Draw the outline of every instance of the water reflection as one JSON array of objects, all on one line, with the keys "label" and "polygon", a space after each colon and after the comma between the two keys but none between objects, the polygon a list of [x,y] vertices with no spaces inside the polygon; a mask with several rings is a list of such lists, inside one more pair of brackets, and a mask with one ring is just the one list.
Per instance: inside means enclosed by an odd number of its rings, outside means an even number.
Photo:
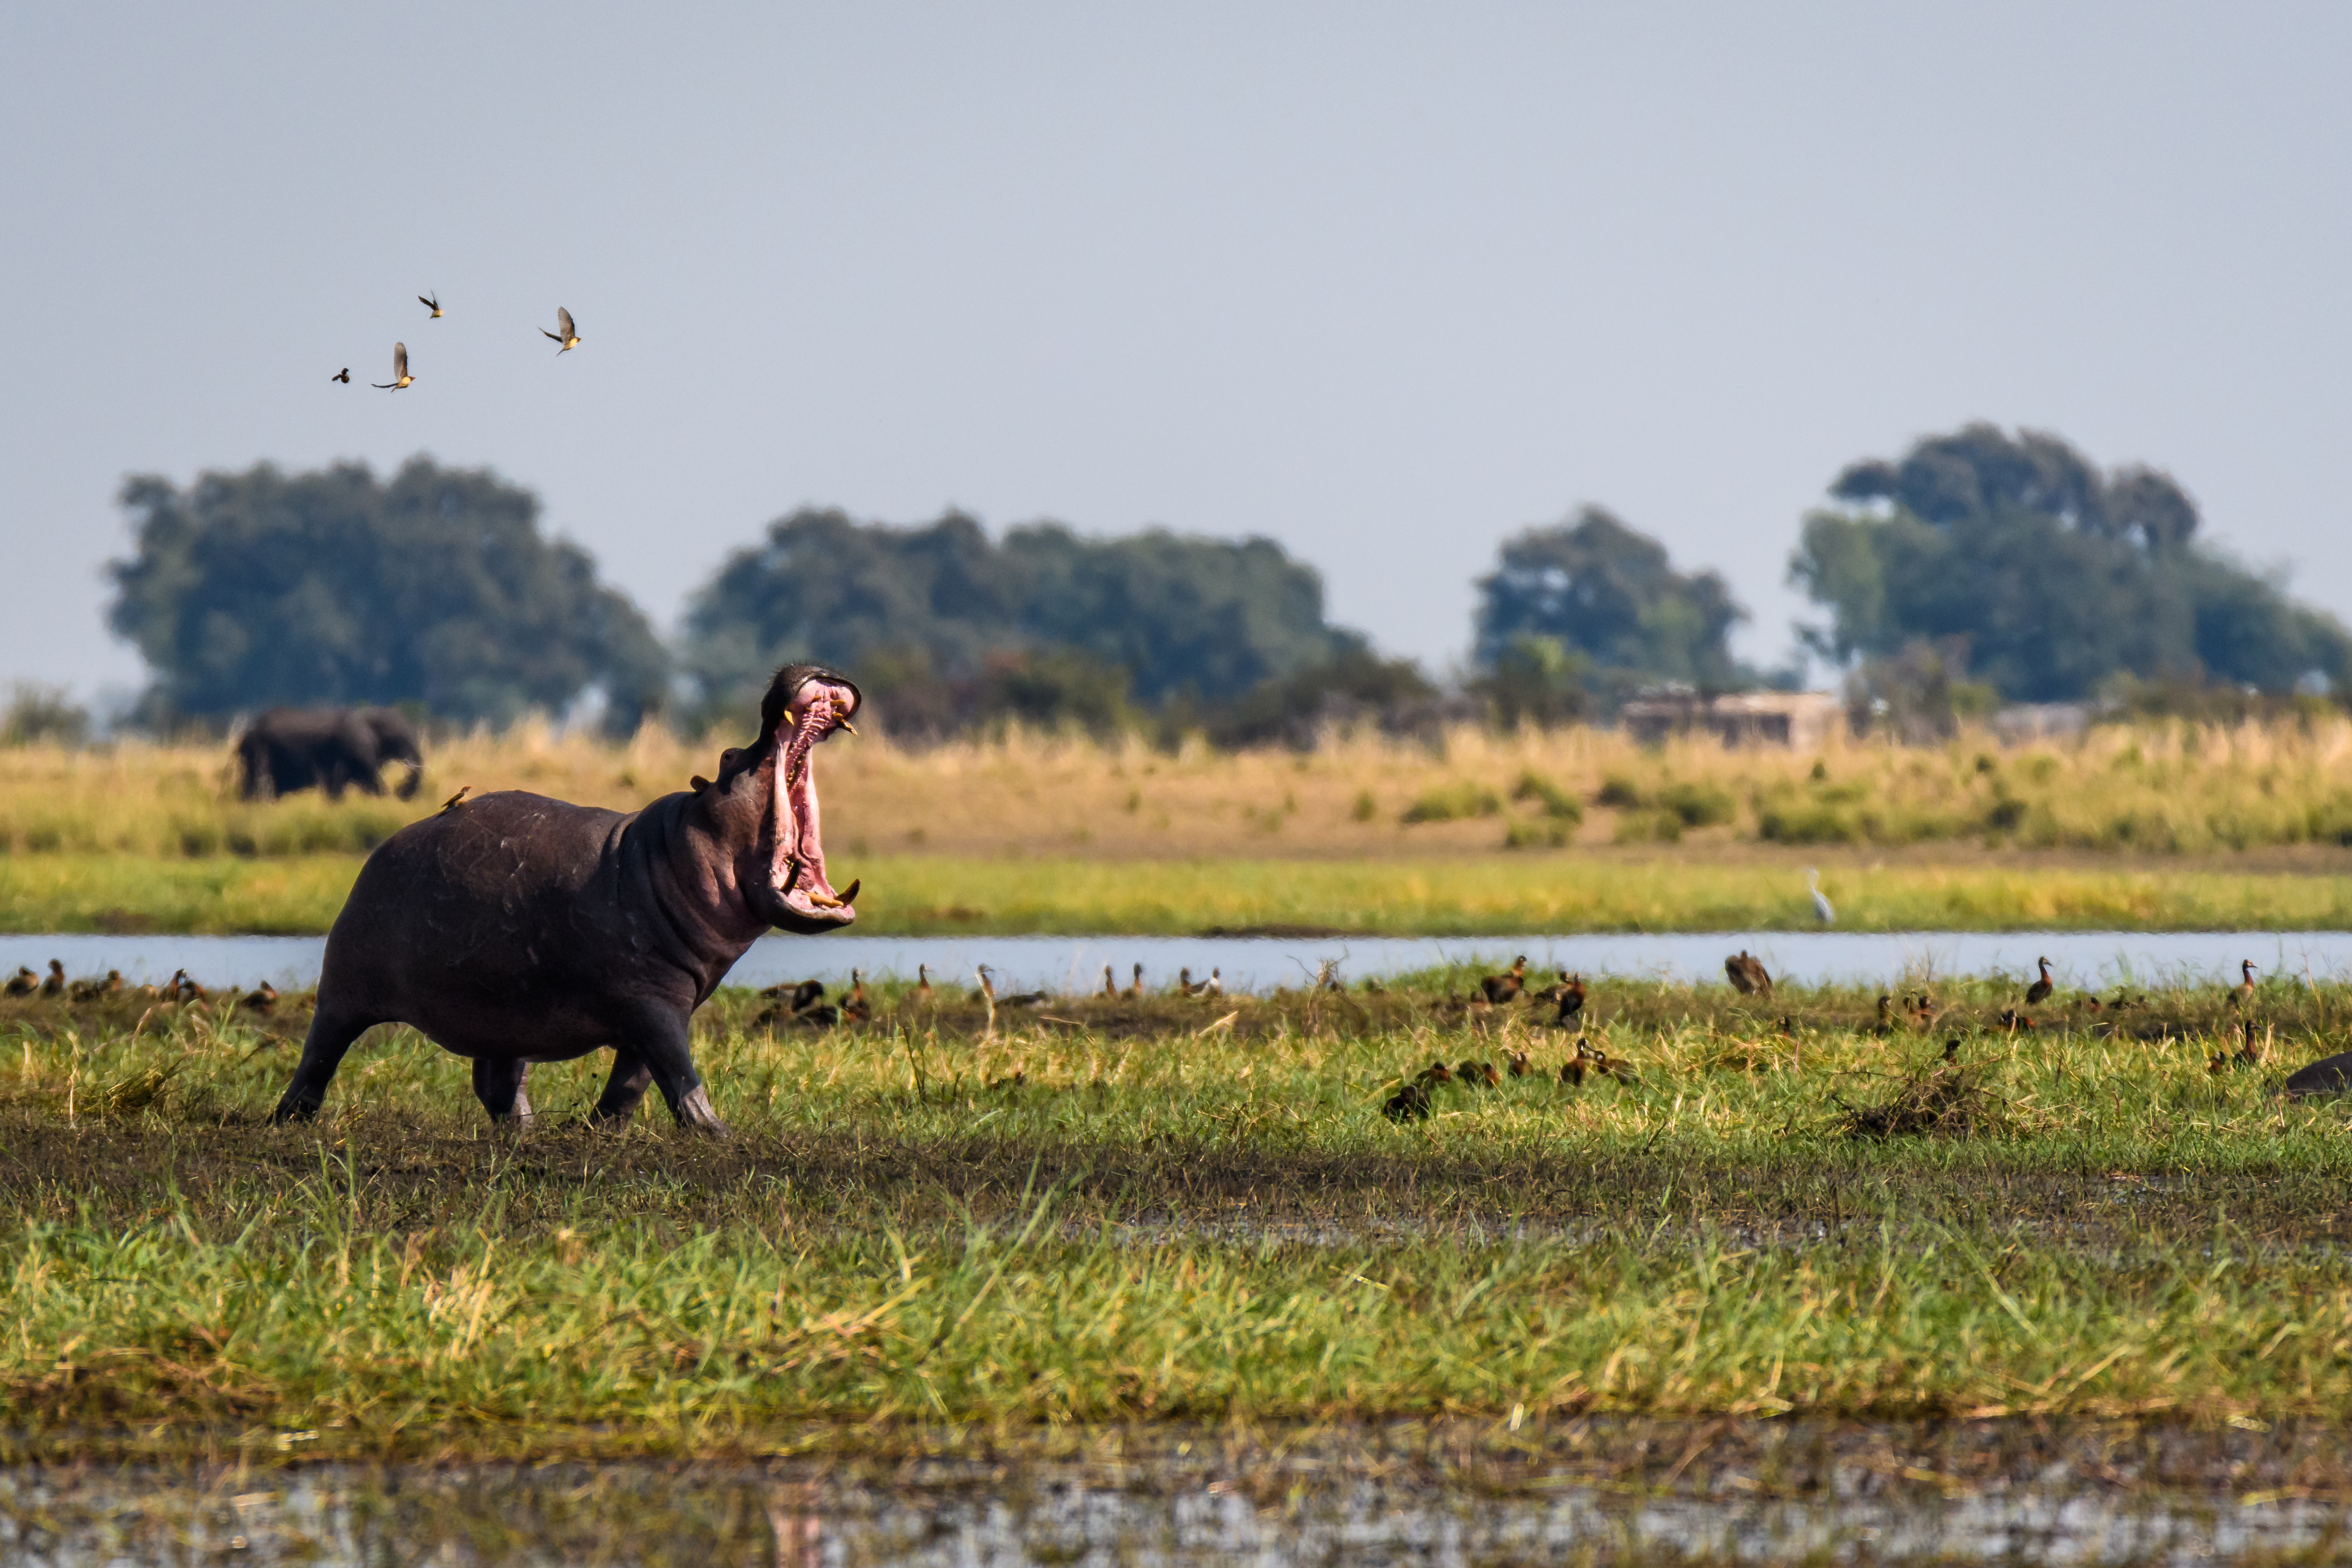
[{"label": "water reflection", "polygon": [[2348,1514],[2339,1489],[2302,1486],[2335,1464],[2324,1435],[2282,1444],[2221,1437],[2004,1434],[1965,1424],[1891,1439],[1883,1430],[1719,1422],[1603,1434],[1593,1446],[1574,1430],[1524,1451],[1400,1452],[1331,1432],[1273,1444],[1147,1437],[1148,1452],[1043,1461],[935,1460],[824,1468],[653,1465],[307,1469],[210,1475],[26,1468],[0,1471],[0,1559],[71,1568],[111,1563],[529,1565],[593,1562],[721,1568],[734,1564],[1345,1563],[1733,1560],[2188,1562],[2342,1548]]},{"label": "water reflection", "polygon": [[[919,965],[964,984],[979,963],[990,964],[1001,986],[1069,993],[1097,988],[1107,964],[1124,984],[1132,964],[1143,963],[1148,985],[1165,987],[1186,967],[1199,978],[1219,969],[1226,989],[1259,991],[1308,983],[1328,960],[1351,981],[1457,964],[1493,967],[1523,952],[1539,970],[1562,968],[1584,974],[1720,980],[1725,954],[1742,946],[1760,956],[1777,977],[1794,983],[1891,984],[1907,977],[2031,974],[2037,956],[2051,956],[2062,984],[2091,987],[2236,980],[2238,961],[2251,957],[2264,973],[2328,980],[2352,975],[2352,931],[2187,933],[2080,932],[1932,933],[1750,932],[1479,937],[771,936],[757,943],[730,976],[730,984],[759,986],[810,976],[838,983],[853,969],[911,979]],[[182,967],[209,986],[314,985],[324,951],[324,937],[121,936],[0,936],[0,973],[23,965],[40,971],[54,956],[77,977],[118,969],[136,983],[160,982]]]}]

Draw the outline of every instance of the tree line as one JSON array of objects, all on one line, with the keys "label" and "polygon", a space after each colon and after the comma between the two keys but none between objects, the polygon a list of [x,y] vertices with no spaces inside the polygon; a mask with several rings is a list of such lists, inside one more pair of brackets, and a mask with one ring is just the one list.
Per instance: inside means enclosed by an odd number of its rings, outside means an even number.
[{"label": "tree line", "polygon": [[[1597,506],[1512,537],[1479,580],[1469,672],[1444,685],[1328,618],[1319,575],[1269,538],[1217,539],[1156,530],[1101,539],[1045,521],[991,533],[961,512],[905,527],[803,508],[721,561],[667,644],[583,549],[545,533],[536,496],[487,470],[446,468],[419,455],[383,480],[361,463],[290,475],[267,464],[178,486],[151,476],[126,482],[133,550],[110,565],[110,626],[138,647],[152,675],[137,716],[152,726],[212,723],[278,704],[383,703],[463,725],[598,704],[607,729],[625,734],[656,711],[691,729],[738,716],[781,663],[815,659],[851,674],[899,736],[931,738],[1005,723],[1205,735],[1221,744],[1304,743],[1334,723],[1408,731],[1483,715],[1503,725],[1586,720],[1660,685],[1721,690],[1796,685],[1800,670],[1758,671],[1732,656],[1729,635],[1748,614],[1717,571],[1677,569],[1661,544]],[[1931,722],[1999,701],[2056,701],[2164,690],[2274,693],[2352,686],[2352,632],[2200,539],[2196,503],[2168,475],[2140,465],[2103,472],[2058,436],[1974,424],[1844,468],[1801,524],[1789,574],[1822,612],[1801,640],[1881,710]]]}]

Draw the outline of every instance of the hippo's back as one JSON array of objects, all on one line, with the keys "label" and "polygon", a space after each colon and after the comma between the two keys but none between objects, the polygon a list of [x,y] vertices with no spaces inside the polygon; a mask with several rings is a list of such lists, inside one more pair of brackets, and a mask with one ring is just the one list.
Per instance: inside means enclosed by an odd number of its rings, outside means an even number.
[{"label": "hippo's back", "polygon": [[614,925],[623,921],[615,894],[622,836],[632,817],[517,790],[474,798],[401,830],[370,855],[331,932],[321,979],[321,1002],[377,1018],[412,1023],[448,1046],[473,1055],[471,1036],[539,1032],[531,1019],[573,1011],[611,971]]}]

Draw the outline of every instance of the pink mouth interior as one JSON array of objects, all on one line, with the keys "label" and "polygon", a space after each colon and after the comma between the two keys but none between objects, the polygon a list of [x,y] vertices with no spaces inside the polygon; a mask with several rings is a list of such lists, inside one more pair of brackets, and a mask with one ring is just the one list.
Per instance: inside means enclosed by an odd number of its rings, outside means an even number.
[{"label": "pink mouth interior", "polygon": [[779,757],[774,774],[773,819],[776,828],[770,882],[787,908],[814,918],[853,919],[855,912],[841,901],[828,879],[821,840],[819,808],[814,779],[813,748],[840,727],[856,706],[856,695],[840,685],[813,680],[803,685],[793,698],[775,736]]}]

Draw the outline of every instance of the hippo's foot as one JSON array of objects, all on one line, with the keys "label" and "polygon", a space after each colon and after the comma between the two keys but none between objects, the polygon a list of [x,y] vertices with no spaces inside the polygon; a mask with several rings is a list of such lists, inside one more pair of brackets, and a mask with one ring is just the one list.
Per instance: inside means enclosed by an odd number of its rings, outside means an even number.
[{"label": "hippo's foot", "polygon": [[289,1123],[308,1123],[315,1120],[322,1103],[319,1100],[301,1097],[289,1092],[279,1102],[268,1118],[273,1124]]},{"label": "hippo's foot", "polygon": [[724,1139],[730,1135],[728,1127],[717,1115],[709,1102],[704,1086],[698,1084],[676,1102],[673,1108],[677,1122],[682,1130]]}]

